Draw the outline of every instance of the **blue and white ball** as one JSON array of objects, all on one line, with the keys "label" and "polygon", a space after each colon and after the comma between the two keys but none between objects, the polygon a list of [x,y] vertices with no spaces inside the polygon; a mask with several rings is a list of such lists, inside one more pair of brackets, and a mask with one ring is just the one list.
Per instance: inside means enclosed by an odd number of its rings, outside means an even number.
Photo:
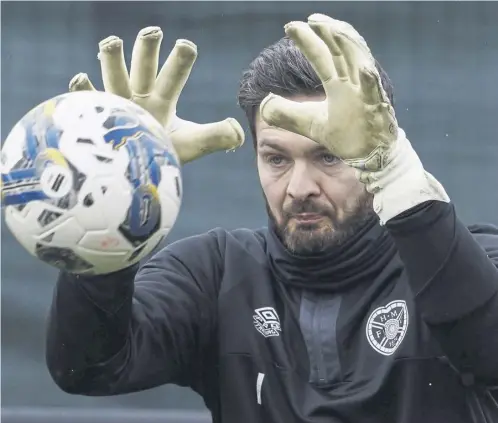
[{"label": "blue and white ball", "polygon": [[57,268],[76,274],[100,274],[113,272],[131,266],[150,253],[169,232],[176,220],[182,201],[182,181],[179,159],[169,138],[159,123],[146,111],[132,102],[111,94],[100,92],[76,92],[58,96],[39,105],[24,116],[14,127],[3,144],[1,153],[2,201],[7,225],[15,237],[32,255]]}]

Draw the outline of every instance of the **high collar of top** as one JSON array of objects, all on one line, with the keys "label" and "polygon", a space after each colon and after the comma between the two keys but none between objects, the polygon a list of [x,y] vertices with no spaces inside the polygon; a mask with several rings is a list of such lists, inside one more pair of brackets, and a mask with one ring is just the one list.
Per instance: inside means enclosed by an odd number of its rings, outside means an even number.
[{"label": "high collar of top", "polygon": [[269,219],[268,256],[271,269],[275,277],[283,283],[300,288],[327,291],[339,291],[348,290],[354,285],[374,279],[385,267],[392,258],[396,251],[394,242],[385,229],[381,226],[375,217],[368,221],[350,238],[345,242],[313,256],[301,256],[293,254],[286,249],[276,232],[274,223]]}]

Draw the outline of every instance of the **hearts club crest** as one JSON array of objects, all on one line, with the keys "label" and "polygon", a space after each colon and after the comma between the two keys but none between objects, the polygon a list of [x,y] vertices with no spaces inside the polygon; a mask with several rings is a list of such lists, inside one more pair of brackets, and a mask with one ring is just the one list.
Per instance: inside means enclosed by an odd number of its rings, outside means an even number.
[{"label": "hearts club crest", "polygon": [[408,309],[404,300],[395,300],[383,307],[379,307],[372,312],[366,324],[366,336],[369,343],[375,351],[383,355],[390,356],[395,352],[402,342],[405,336],[409,322]]}]

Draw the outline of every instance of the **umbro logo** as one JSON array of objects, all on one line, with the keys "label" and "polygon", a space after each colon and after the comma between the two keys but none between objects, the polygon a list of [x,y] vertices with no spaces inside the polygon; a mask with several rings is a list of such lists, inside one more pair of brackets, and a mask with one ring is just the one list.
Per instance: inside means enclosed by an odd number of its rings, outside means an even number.
[{"label": "umbro logo", "polygon": [[255,328],[265,337],[279,336],[281,329],[280,320],[278,315],[273,307],[264,307],[256,309],[253,318]]},{"label": "umbro logo", "polygon": [[397,300],[391,302],[385,306],[375,309],[370,316],[366,325],[366,336],[369,343],[375,351],[383,355],[388,356],[392,355],[401,344],[406,334],[409,322],[408,309],[404,300]]}]

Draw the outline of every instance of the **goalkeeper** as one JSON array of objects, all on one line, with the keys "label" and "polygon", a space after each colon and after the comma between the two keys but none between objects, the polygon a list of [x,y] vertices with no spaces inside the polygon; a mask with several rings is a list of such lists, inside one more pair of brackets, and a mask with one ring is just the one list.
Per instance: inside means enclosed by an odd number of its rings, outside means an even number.
[{"label": "goalkeeper", "polygon": [[[316,13],[305,22],[291,22],[284,27],[287,36],[261,53],[242,76],[238,101],[247,115],[257,155],[257,167],[269,214],[269,227],[254,231],[217,229],[170,244],[142,266],[91,277],[60,273],[50,313],[47,338],[47,362],[50,373],[60,389],[72,394],[99,396],[136,392],[169,383],[189,387],[201,395],[215,422],[272,423],[485,423],[498,422],[498,229],[490,226],[463,226],[444,188],[424,167],[394,115],[392,86],[361,36],[348,24]],[[238,147],[243,142],[243,130],[233,118],[204,126],[176,118],[176,103],[197,55],[195,44],[179,40],[156,79],[161,32],[159,28],[146,28],[137,39],[128,76],[121,41],[113,36],[100,43],[100,58],[105,89],[143,105],[168,129],[183,164],[209,153]],[[70,90],[95,89],[82,73],[71,81]]]}]

